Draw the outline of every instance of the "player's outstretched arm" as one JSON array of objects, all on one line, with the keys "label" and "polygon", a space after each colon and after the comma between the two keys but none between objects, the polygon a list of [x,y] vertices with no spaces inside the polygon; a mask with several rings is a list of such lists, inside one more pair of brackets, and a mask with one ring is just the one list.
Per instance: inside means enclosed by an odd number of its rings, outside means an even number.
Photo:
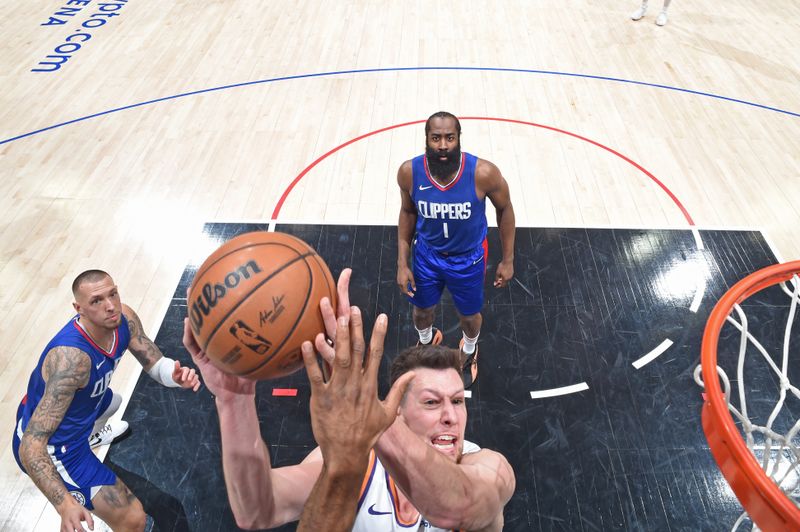
[{"label": "player's outstretched arm", "polygon": [[[331,377],[325,381],[316,360],[316,353],[310,342],[305,342],[302,347],[304,360],[312,392],[310,407],[313,431],[324,459],[322,471],[306,504],[298,528],[299,532],[323,530],[334,532],[351,530],[355,519],[360,488],[368,465],[369,453],[378,438],[393,422],[397,415],[399,403],[413,375],[409,372],[396,382],[385,401],[379,401],[377,394],[377,375],[383,353],[388,320],[385,314],[378,315],[373,329],[366,358],[362,316],[357,306],[338,316],[334,352],[331,358],[330,347],[320,334],[316,340],[317,348],[331,365]],[[330,306],[320,305],[327,323],[333,318]],[[342,285],[340,277],[339,291],[342,302]]]},{"label": "player's outstretched arm", "polygon": [[435,526],[447,529],[462,529],[474,531],[502,531],[503,508],[512,495],[515,487],[515,478],[512,468],[503,455],[487,449],[464,455],[460,463],[456,463],[444,456],[410,430],[403,420],[399,418],[381,437],[375,447],[379,458],[391,476],[419,511]]},{"label": "player's outstretched arm", "polygon": [[182,367],[178,361],[164,356],[160,350],[146,334],[138,316],[129,306],[123,304],[123,312],[127,319],[131,337],[128,348],[150,376],[157,382],[167,387],[179,387],[198,391],[200,387],[200,380],[194,368]]},{"label": "player's outstretched arm", "polygon": [[249,530],[271,528],[299,519],[304,505],[319,474],[322,464],[322,456],[317,448],[299,465],[272,469],[268,447],[262,438],[255,403],[256,381],[228,374],[214,366],[195,341],[188,318],[184,322],[183,343],[203,377],[206,387],[214,396],[219,419],[222,448],[222,463],[228,498],[237,524],[241,528]]},{"label": "player's outstretched arm", "polygon": [[74,397],[76,390],[87,385],[91,368],[90,356],[78,349],[70,347],[57,347],[48,352],[42,367],[42,375],[46,383],[44,393],[31,418],[21,439],[19,455],[27,473],[39,489],[53,505],[61,516],[61,532],[83,530],[81,521],[86,521],[91,530],[94,526],[91,513],[74,499],[68,492],[47,451],[48,441],[61,423]]}]

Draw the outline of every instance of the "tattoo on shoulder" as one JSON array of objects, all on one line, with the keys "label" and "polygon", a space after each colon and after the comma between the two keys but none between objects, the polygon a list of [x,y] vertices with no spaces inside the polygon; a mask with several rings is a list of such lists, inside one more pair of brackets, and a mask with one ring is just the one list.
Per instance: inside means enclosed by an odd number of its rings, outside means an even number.
[{"label": "tattoo on shoulder", "polygon": [[54,348],[46,355],[42,370],[42,375],[48,386],[57,384],[64,386],[74,385],[76,389],[87,384],[91,368],[91,360],[88,354],[79,349],[73,347],[59,346]]},{"label": "tattoo on shoulder", "polygon": [[31,439],[45,444],[58,427],[71,403],[76,391],[88,383],[91,365],[90,357],[79,349],[68,347],[58,347],[51,350],[46,356],[43,366],[43,376],[46,382],[44,393],[31,418],[25,432],[26,436]]}]

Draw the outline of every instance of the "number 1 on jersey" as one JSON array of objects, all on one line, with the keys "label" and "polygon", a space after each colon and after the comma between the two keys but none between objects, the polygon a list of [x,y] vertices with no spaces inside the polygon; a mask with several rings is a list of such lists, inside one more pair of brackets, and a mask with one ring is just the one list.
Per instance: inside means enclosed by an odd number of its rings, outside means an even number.
[{"label": "number 1 on jersey", "polygon": [[445,238],[449,238],[449,235],[447,222],[443,222],[443,228],[444,236]]}]

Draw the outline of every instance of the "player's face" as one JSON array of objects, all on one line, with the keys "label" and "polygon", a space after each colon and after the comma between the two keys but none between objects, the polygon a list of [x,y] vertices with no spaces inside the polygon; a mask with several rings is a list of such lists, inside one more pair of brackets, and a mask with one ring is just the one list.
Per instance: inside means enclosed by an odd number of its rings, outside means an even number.
[{"label": "player's face", "polygon": [[75,307],[81,317],[81,322],[87,321],[95,326],[108,329],[116,328],[121,322],[122,307],[118,289],[110,277],[105,277],[99,281],[93,282],[85,282],[80,284],[76,298]]},{"label": "player's face", "polygon": [[435,153],[440,161],[446,161],[448,154],[460,148],[459,140],[459,135],[456,128],[456,123],[454,119],[447,117],[443,118],[437,117],[431,120],[429,130],[426,137],[427,147]]},{"label": "player's face", "polygon": [[415,377],[411,383],[400,409],[400,413],[410,429],[438,451],[449,457],[454,461],[459,461],[463,450],[463,441],[467,416],[462,378],[455,369],[438,370],[427,368],[415,368]]},{"label": "player's face", "polygon": [[451,118],[437,118],[431,119],[430,128],[426,136],[426,157],[431,174],[442,179],[446,179],[456,172],[460,164],[461,154],[460,141],[456,126],[455,120]]}]

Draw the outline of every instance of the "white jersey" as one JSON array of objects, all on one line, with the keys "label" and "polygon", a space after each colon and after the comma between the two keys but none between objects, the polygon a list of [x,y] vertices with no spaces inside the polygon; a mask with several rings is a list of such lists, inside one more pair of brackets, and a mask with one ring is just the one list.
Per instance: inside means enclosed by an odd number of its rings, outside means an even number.
[{"label": "white jersey", "polygon": [[[432,526],[424,517],[419,514],[413,520],[405,521],[399,517],[398,498],[398,490],[393,480],[388,474],[372,450],[370,451],[369,465],[362,485],[353,532],[449,532],[444,529]],[[464,440],[463,455],[479,451],[480,447],[474,443]]]}]

